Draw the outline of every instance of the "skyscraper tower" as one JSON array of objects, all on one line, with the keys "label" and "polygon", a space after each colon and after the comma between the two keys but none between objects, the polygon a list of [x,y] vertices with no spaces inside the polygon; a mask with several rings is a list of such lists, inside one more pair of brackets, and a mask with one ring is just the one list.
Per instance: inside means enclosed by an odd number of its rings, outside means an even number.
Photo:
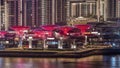
[{"label": "skyscraper tower", "polygon": [[116,7],[116,17],[119,18],[120,18],[120,0],[115,0],[114,4],[116,4],[115,7],[116,5],[115,9]]},{"label": "skyscraper tower", "polygon": [[4,22],[5,24],[4,19],[4,5],[3,0],[0,0],[0,30],[4,29]]},{"label": "skyscraper tower", "polygon": [[84,17],[88,16],[92,14],[94,14],[95,16],[96,12],[96,1],[92,0],[93,1],[83,0],[75,0],[77,1],[73,0],[68,0],[67,5],[68,9],[67,10],[67,14],[68,12],[67,16],[78,17],[82,17],[80,16]]},{"label": "skyscraper tower", "polygon": [[116,15],[117,11],[117,1],[119,0],[108,0],[108,18],[113,18],[117,17],[117,13]]},{"label": "skyscraper tower", "polygon": [[[96,17],[97,15],[97,8],[96,4],[97,6],[96,0],[68,0],[67,3],[67,19],[72,21],[72,20],[75,21],[74,19],[77,18],[83,18]],[[73,23],[74,23],[75,22],[73,22]]]},{"label": "skyscraper tower", "polygon": [[108,16],[107,17],[107,12],[108,0],[97,0],[96,3],[97,8],[96,9],[97,13],[96,11],[97,15],[98,22],[102,21],[106,21]]},{"label": "skyscraper tower", "polygon": [[113,21],[118,21],[118,17],[120,20],[120,0],[107,0],[107,16],[106,14],[107,18],[108,19],[109,19]]},{"label": "skyscraper tower", "polygon": [[[67,3],[67,17],[76,17],[74,18],[79,17],[88,17],[88,18],[92,16],[92,17],[97,18],[98,23],[99,22],[102,20],[103,21],[107,21],[107,19],[109,16],[108,10],[111,11],[112,10],[109,10],[110,9],[109,4],[110,6],[115,4],[112,2],[113,0],[112,1],[108,0],[68,0]],[[113,12],[115,8],[113,10],[113,7],[116,7],[114,6],[112,6],[112,9]],[[110,1],[111,3],[112,4],[109,3]]]},{"label": "skyscraper tower", "polygon": [[[19,14],[18,9],[18,0],[5,0],[5,29],[6,31],[9,27],[10,26],[18,25],[18,14],[19,16],[18,12]],[[17,23],[16,24],[16,22],[17,22]]]},{"label": "skyscraper tower", "polygon": [[25,26],[29,26],[33,27],[45,24],[53,24],[61,22],[66,22],[66,4],[67,0],[5,0],[5,16],[6,28],[10,28],[8,27],[15,25]]}]

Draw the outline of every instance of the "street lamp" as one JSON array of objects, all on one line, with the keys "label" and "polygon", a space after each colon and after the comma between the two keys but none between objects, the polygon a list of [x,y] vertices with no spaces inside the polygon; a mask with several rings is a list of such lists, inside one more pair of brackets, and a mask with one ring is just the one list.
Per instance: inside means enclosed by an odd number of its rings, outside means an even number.
[{"label": "street lamp", "polygon": [[87,36],[85,36],[85,41],[84,45],[87,45]]},{"label": "street lamp", "polygon": [[74,38],[73,41],[71,45],[71,49],[76,49],[75,40]]},{"label": "street lamp", "polygon": [[29,42],[29,48],[32,48],[32,41],[33,37],[30,37],[28,38]]},{"label": "street lamp", "polygon": [[58,40],[58,49],[63,49],[63,40],[62,42],[63,38],[64,37],[60,37],[60,40]]},{"label": "street lamp", "polygon": [[43,49],[47,49],[48,47],[47,42],[46,44],[47,38],[44,38],[43,41]]}]

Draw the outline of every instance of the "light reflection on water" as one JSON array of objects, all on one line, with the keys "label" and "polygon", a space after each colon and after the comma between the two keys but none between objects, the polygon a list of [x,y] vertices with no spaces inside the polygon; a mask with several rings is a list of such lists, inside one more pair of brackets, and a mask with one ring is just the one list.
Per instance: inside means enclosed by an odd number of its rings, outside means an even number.
[{"label": "light reflection on water", "polygon": [[105,55],[107,56],[97,55],[99,56],[93,56],[82,58],[22,58],[6,57],[3,58],[2,56],[0,59],[0,68],[120,68],[120,55],[115,55],[117,56],[111,55],[112,56],[108,55],[110,56]]}]

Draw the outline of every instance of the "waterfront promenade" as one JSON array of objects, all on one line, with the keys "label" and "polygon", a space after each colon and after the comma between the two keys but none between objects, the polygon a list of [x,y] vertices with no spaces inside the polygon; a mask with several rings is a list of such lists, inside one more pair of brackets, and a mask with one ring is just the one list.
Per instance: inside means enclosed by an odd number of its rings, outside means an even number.
[{"label": "waterfront promenade", "polygon": [[56,57],[60,58],[60,57],[64,58],[62,57],[67,58],[78,58],[88,56],[94,55],[109,54],[120,54],[120,48],[116,48],[101,46],[102,47],[97,46],[99,47],[94,47],[90,48],[86,47],[77,49],[43,49],[45,50],[41,49],[28,49],[14,48],[5,48],[4,50],[0,50],[0,56],[3,57],[43,57],[58,58]]}]

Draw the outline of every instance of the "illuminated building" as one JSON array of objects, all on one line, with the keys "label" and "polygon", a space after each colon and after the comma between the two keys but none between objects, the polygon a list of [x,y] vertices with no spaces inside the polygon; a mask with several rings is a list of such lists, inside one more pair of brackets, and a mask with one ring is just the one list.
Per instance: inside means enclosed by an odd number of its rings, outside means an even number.
[{"label": "illuminated building", "polygon": [[66,0],[5,0],[5,16],[6,28],[10,28],[9,27],[14,25],[29,26],[33,27],[38,26],[44,24],[53,24],[61,22],[65,22],[66,20],[66,9],[65,4],[66,6]]},{"label": "illuminated building", "polygon": [[4,7],[3,0],[0,0],[0,30],[4,30],[5,28],[5,19],[4,21],[5,17],[4,13],[5,15],[4,11]]},{"label": "illuminated building", "polygon": [[108,16],[109,18],[113,18],[117,17],[117,12],[118,14],[117,9],[118,9],[117,6],[117,2],[115,2],[119,0],[109,0],[108,3]]},{"label": "illuminated building", "polygon": [[119,11],[120,9],[118,8],[119,2],[120,4],[119,0],[4,0],[4,14],[5,18],[4,18],[5,23],[5,27],[6,31],[10,26],[18,25],[25,26],[37,27],[44,24],[52,24],[66,22],[68,18],[73,17],[77,18],[80,17],[88,17],[86,18],[92,17],[97,19],[98,21],[98,22],[102,20],[107,21],[108,18],[119,17]]},{"label": "illuminated building", "polygon": [[[116,10],[115,13],[116,11],[116,17],[119,18],[120,18],[120,0],[115,0],[114,4],[116,7],[113,8]],[[115,4],[116,4],[117,5],[115,5]],[[115,9],[115,8],[116,8],[117,9]]]},{"label": "illuminated building", "polygon": [[96,11],[96,7],[94,6],[96,6],[94,1],[94,3],[82,2],[77,2],[77,3],[73,1],[74,2],[71,2],[70,6],[71,4],[71,14],[70,12],[71,16],[79,17],[84,16],[84,17],[89,15],[92,14],[96,14],[95,9]]},{"label": "illuminated building", "polygon": [[120,0],[109,0],[108,3],[108,14],[110,15],[107,15],[111,18],[120,18]]},{"label": "illuminated building", "polygon": [[91,0],[68,0],[67,5],[68,8],[67,11],[68,14],[66,15],[69,17],[86,17],[92,15],[96,15],[96,1],[95,0],[89,1]]},{"label": "illuminated building", "polygon": [[96,18],[98,19],[98,23],[101,19],[100,20],[101,16],[104,20],[105,22],[107,19],[107,2],[108,4],[107,0],[68,0],[67,3],[67,8],[68,6],[67,13],[67,17],[73,17],[77,18],[78,17],[89,17],[87,18],[91,17]]}]

